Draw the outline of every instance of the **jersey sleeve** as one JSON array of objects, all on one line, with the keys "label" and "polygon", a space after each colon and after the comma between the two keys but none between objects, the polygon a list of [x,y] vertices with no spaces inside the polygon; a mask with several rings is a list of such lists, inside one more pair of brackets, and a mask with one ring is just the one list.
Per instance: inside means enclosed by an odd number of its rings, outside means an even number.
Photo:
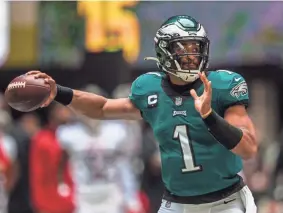
[{"label": "jersey sleeve", "polygon": [[141,111],[142,111],[148,107],[148,94],[153,94],[155,90],[155,89],[154,85],[159,84],[156,82],[159,82],[158,79],[162,78],[162,74],[158,72],[149,72],[140,76],[132,83],[131,90],[129,97],[133,104]]},{"label": "jersey sleeve", "polygon": [[140,110],[142,110],[142,105],[141,98],[143,93],[142,92],[142,88],[141,83],[142,79],[141,79],[142,77],[141,76],[139,77],[132,83],[131,87],[131,91],[129,97],[129,98],[136,107]]},{"label": "jersey sleeve", "polygon": [[148,118],[148,109],[151,108],[156,107],[158,104],[158,94],[160,93],[161,83],[163,76],[163,74],[159,72],[149,72],[140,76],[132,83],[131,90],[129,97],[131,101],[136,107],[136,108],[140,110],[142,116],[146,121]]},{"label": "jersey sleeve", "polygon": [[248,108],[249,100],[249,96],[248,87],[246,82],[244,78],[240,74],[232,72],[226,72],[226,73],[222,75],[222,81],[225,85],[224,86],[221,90],[219,96],[219,100],[221,107],[224,111],[228,108],[234,105],[243,105]]}]

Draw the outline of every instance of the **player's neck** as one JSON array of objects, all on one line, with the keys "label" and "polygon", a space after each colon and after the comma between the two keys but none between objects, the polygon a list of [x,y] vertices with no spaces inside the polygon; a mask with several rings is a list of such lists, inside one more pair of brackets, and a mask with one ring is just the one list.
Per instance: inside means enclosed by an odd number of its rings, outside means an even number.
[{"label": "player's neck", "polygon": [[171,83],[172,84],[178,86],[182,86],[190,84],[189,83],[184,81],[177,77],[173,75],[167,75],[169,76],[169,80]]}]

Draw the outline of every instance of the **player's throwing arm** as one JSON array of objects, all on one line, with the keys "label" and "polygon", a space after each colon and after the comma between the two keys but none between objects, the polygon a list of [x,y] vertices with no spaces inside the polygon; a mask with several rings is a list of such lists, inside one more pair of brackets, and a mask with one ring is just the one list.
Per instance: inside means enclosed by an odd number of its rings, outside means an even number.
[{"label": "player's throwing arm", "polygon": [[54,100],[66,106],[70,107],[76,111],[87,116],[91,118],[98,119],[141,119],[140,111],[136,108],[128,98],[112,99],[108,99],[102,96],[96,95],[95,94],[72,89],[58,85],[53,78],[46,74],[39,71],[31,71],[27,73],[27,76],[34,76],[35,79],[44,79],[45,83],[50,85],[51,91],[49,97],[40,107],[46,107]]}]

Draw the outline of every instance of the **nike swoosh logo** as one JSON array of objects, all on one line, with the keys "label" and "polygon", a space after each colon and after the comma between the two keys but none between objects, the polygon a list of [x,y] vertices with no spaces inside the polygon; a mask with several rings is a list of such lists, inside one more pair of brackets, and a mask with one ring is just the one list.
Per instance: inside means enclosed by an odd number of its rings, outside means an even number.
[{"label": "nike swoosh logo", "polygon": [[235,78],[235,80],[236,82],[242,79],[240,78]]},{"label": "nike swoosh logo", "polygon": [[235,200],[236,200],[236,198],[231,200],[225,201],[224,200],[224,204],[230,203],[231,202]]}]

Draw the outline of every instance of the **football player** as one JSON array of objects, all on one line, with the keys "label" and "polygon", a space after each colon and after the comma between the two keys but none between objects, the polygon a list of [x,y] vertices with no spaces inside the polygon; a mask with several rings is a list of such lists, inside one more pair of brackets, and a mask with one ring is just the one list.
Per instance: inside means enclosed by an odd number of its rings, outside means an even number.
[{"label": "football player", "polygon": [[111,99],[57,85],[51,77],[39,71],[32,71],[28,73],[36,78],[44,78],[46,83],[50,84],[52,91],[50,97],[43,106],[47,106],[54,100],[72,108],[85,115],[97,119],[143,119],[150,124],[155,136],[159,143],[162,163],[162,176],[165,187],[165,191],[159,213],[241,213],[245,212],[256,213],[256,208],[252,194],[238,174],[242,168],[242,159],[249,159],[257,153],[257,144],[254,126],[246,111],[249,99],[247,85],[244,78],[235,72],[223,70],[208,70],[209,56],[209,46],[210,42],[203,26],[192,17],[185,15],[170,17],[158,30],[154,39],[157,58],[146,58],[155,60],[161,71],[143,74],[133,82],[129,98]]}]

